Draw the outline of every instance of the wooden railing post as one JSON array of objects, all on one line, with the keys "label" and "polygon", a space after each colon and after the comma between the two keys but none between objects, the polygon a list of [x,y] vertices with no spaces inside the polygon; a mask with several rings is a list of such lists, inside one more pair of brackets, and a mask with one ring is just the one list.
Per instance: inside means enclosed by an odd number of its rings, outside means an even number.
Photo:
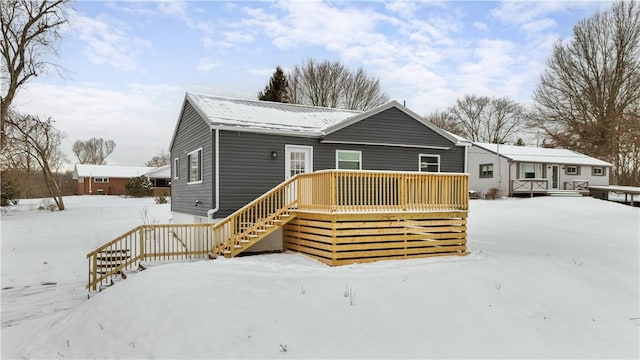
[{"label": "wooden railing post", "polygon": [[141,228],[139,232],[140,250],[140,261],[145,261],[146,256],[146,252],[145,247],[146,249],[146,243],[144,235],[144,226],[141,226]]},{"label": "wooden railing post", "polygon": [[335,212],[337,209],[337,172],[333,171],[330,174],[330,197],[329,204],[331,212]]},{"label": "wooden railing post", "polygon": [[97,289],[97,254],[95,253],[93,254],[92,255],[92,259],[93,267],[91,273],[92,278],[91,281],[92,287],[91,287],[93,291],[96,291]]},{"label": "wooden railing post", "polygon": [[407,196],[407,189],[408,175],[404,175],[400,177],[400,182],[398,192],[398,204],[401,209],[405,211],[407,210],[407,205],[408,201]]}]

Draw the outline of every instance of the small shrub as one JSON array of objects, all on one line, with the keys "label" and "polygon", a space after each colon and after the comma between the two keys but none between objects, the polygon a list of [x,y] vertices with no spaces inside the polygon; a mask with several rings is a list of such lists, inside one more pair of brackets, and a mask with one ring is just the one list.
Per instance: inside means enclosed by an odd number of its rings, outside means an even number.
[{"label": "small shrub", "polygon": [[152,190],[153,186],[149,179],[144,176],[135,177],[130,179],[125,186],[126,190],[128,196],[137,197],[143,197],[152,195]]},{"label": "small shrub", "polygon": [[5,176],[2,180],[0,184],[0,206],[6,206],[10,204],[16,205],[18,201],[17,199],[19,196],[19,188],[18,184],[16,180]]},{"label": "small shrub", "polygon": [[165,191],[160,191],[155,197],[155,203],[158,204],[164,204],[168,203],[168,193]]},{"label": "small shrub", "polygon": [[497,188],[491,188],[486,192],[485,197],[487,199],[493,200],[498,199],[501,197],[501,193],[499,189]]}]

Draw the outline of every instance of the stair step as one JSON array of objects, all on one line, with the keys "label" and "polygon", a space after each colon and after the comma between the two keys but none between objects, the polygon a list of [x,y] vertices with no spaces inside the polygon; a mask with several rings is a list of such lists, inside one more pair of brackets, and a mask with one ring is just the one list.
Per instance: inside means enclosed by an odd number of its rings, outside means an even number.
[{"label": "stair step", "polygon": [[265,233],[267,231],[263,229],[258,229],[257,232],[261,233]]},{"label": "stair step", "polygon": [[250,243],[251,241],[250,240],[242,239],[239,241],[242,243]]},{"label": "stair step", "polygon": [[128,249],[104,249],[106,250],[102,250],[98,253],[103,254],[127,254],[131,251]]},{"label": "stair step", "polygon": [[239,249],[239,248],[243,248],[243,246],[241,245],[234,245],[234,248]]},{"label": "stair step", "polygon": [[251,238],[257,238],[260,236],[253,234],[249,234],[248,236]]}]

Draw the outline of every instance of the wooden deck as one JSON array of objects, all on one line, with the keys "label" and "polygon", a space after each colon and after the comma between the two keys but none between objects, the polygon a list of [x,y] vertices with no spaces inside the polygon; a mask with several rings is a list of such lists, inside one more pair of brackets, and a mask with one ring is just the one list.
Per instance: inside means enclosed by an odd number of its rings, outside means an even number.
[{"label": "wooden deck", "polygon": [[625,198],[623,203],[629,203],[630,206],[635,206],[636,204],[634,197],[636,195],[640,195],[640,187],[625,186],[615,185],[609,185],[607,186],[589,186],[589,190],[591,194],[595,197],[600,198],[604,200],[609,200],[609,192],[620,194],[624,194]]},{"label": "wooden deck", "polygon": [[[329,170],[297,175],[287,180],[219,222],[212,224],[160,224],[139,226],[87,254],[89,262],[89,282],[86,287],[91,290],[113,282],[114,277],[125,275],[124,271],[134,269],[142,261],[167,261],[220,256],[235,257],[280,228],[283,230],[282,248],[303,253],[330,265],[339,265],[393,259],[466,254],[466,223],[468,207],[468,178],[467,174],[366,171],[348,171]],[[110,253],[126,253],[127,257],[103,266],[101,258]]]}]

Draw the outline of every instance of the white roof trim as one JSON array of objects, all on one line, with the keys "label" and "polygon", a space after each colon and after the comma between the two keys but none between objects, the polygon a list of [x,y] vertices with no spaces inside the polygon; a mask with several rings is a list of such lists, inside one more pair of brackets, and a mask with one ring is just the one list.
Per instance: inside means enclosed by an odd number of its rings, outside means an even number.
[{"label": "white roof trim", "polygon": [[107,165],[79,164],[75,164],[74,171],[74,180],[83,177],[97,177],[120,178],[131,178],[141,176],[155,169],[154,167],[127,166]]},{"label": "white roof trim", "polygon": [[441,150],[449,150],[452,148],[450,147],[435,146],[423,145],[401,144],[385,143],[361,142],[345,141],[322,140],[319,142],[323,143],[340,144],[360,145],[383,146],[393,147],[414,148]]}]

